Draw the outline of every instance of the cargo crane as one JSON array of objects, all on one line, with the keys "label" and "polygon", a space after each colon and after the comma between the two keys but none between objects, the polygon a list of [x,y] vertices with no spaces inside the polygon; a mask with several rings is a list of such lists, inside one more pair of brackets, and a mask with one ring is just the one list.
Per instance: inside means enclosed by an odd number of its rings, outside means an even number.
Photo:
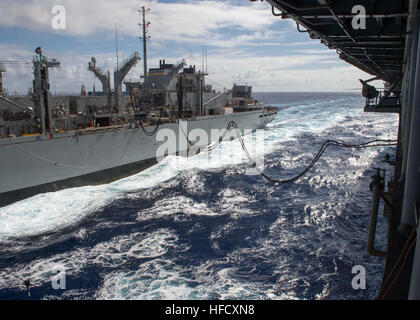
[{"label": "cargo crane", "polygon": [[3,81],[2,79],[3,73],[7,72],[7,67],[8,68],[11,67],[16,67],[29,66],[32,64],[28,61],[18,60],[3,60],[5,61],[0,61],[0,96],[2,96],[6,95],[6,92],[3,86]]},{"label": "cargo crane", "polygon": [[119,115],[122,116],[123,114],[123,107],[122,88],[122,84],[125,77],[131,69],[131,68],[135,66],[140,59],[138,52],[135,52],[131,57],[124,62],[122,67],[114,71],[114,91],[115,96],[114,105],[118,108],[119,112]]},{"label": "cargo crane", "polygon": [[92,57],[90,63],[89,61],[88,70],[89,71],[93,72],[95,76],[99,79],[102,84],[103,88],[103,92],[106,93],[107,97],[107,105],[111,107],[111,93],[110,76],[110,72],[108,71],[107,70],[106,74],[100,70],[101,69],[96,66],[96,58]]},{"label": "cargo crane", "polygon": [[52,115],[52,110],[50,89],[49,78],[49,68],[60,67],[60,62],[55,59],[49,59],[43,55],[42,47],[38,47],[35,51],[39,55],[35,57],[33,61],[34,72],[33,93],[34,100],[37,112],[40,118],[41,124],[41,133],[45,134],[47,129],[50,134],[53,131],[54,127]]}]

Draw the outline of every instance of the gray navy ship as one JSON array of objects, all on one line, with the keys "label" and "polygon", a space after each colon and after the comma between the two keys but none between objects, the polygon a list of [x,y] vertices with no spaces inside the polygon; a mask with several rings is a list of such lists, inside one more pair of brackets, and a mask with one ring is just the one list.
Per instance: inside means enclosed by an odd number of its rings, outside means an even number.
[{"label": "gray navy ship", "polygon": [[[114,72],[114,90],[111,89],[110,72],[103,72],[97,65],[94,56],[87,67],[101,82],[104,89],[100,92],[87,92],[83,85],[79,95],[52,95],[50,91],[49,70],[60,66],[60,61],[46,57],[39,46],[33,61],[34,78],[32,91],[26,96],[8,96],[0,86],[0,156],[2,163],[0,170],[0,206],[4,206],[39,193],[51,192],[65,188],[110,182],[136,173],[157,163],[157,150],[161,144],[155,137],[161,129],[171,129],[177,135],[184,135],[189,143],[177,145],[165,154],[186,154],[192,145],[188,138],[193,129],[203,129],[211,138],[207,141],[196,142],[200,147],[214,143],[221,137],[210,134],[212,130],[217,129],[223,132],[231,121],[235,122],[241,131],[263,128],[276,117],[278,110],[274,107],[264,107],[252,98],[252,87],[245,85],[234,85],[232,89],[216,90],[204,80],[207,74],[193,66],[186,66],[184,59],[174,65],[161,60],[158,68],[149,69],[142,82],[124,82],[124,78],[140,59],[137,52],[123,62]],[[123,93],[123,83],[127,87]]]}]

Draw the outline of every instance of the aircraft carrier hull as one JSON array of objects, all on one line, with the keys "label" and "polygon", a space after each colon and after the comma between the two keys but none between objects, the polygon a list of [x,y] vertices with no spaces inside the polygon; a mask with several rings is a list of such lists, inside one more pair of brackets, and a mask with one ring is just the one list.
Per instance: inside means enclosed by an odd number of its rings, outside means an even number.
[{"label": "aircraft carrier hull", "polygon": [[[107,183],[135,174],[157,163],[157,150],[163,142],[157,141],[156,135],[150,136],[146,135],[142,128],[131,128],[126,126],[99,129],[67,132],[49,135],[41,135],[0,140],[0,156],[2,163],[0,170],[0,206],[4,206],[36,194],[55,191],[65,188]],[[260,110],[224,115],[199,117],[190,121],[185,121],[188,135],[193,129],[203,129],[209,137],[209,144],[218,140],[219,136],[211,135],[213,129],[224,130],[230,121],[235,121],[241,130],[248,130],[262,128],[274,119],[277,113],[272,111],[268,113]],[[185,136],[186,132],[181,132],[178,122],[160,125],[159,130],[171,129],[177,138]],[[169,153],[179,154],[187,151],[189,145],[185,142],[185,146],[177,144],[176,149]]]}]

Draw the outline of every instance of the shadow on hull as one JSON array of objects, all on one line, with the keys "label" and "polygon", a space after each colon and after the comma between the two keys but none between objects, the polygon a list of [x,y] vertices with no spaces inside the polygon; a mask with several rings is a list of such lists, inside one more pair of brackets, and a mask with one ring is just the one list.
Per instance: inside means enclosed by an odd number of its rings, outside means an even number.
[{"label": "shadow on hull", "polygon": [[117,167],[93,173],[53,182],[23,189],[8,192],[0,194],[0,208],[11,204],[42,193],[54,192],[65,189],[85,186],[90,185],[97,185],[106,184],[134,175],[158,163],[155,159],[149,159],[134,163]]}]

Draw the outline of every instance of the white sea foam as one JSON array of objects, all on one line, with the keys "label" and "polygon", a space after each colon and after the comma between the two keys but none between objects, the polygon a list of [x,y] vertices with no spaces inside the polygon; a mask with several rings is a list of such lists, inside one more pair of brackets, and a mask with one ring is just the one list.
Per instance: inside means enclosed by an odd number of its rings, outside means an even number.
[{"label": "white sea foam", "polygon": [[278,293],[272,286],[238,279],[236,268],[232,267],[217,269],[220,263],[228,263],[224,261],[209,260],[198,266],[188,266],[182,267],[169,260],[156,259],[140,265],[138,270],[131,272],[118,271],[107,274],[104,278],[102,285],[96,293],[95,298],[99,299],[148,300],[173,300],[219,299],[223,300],[230,299],[293,299],[293,293]]},{"label": "white sea foam", "polygon": [[141,259],[159,258],[170,250],[176,250],[181,253],[189,248],[177,242],[179,238],[169,229],[163,228],[150,232],[140,232],[127,235],[119,236],[114,237],[108,240],[97,244],[91,248],[80,248],[63,253],[54,255],[48,258],[40,258],[32,261],[17,271],[11,266],[1,273],[0,282],[0,289],[12,286],[20,286],[21,282],[7,271],[18,273],[21,278],[30,279],[33,287],[39,286],[45,283],[51,282],[54,268],[58,265],[63,266],[66,276],[76,275],[83,268],[88,265],[94,265],[113,268],[120,267],[134,258]]}]

